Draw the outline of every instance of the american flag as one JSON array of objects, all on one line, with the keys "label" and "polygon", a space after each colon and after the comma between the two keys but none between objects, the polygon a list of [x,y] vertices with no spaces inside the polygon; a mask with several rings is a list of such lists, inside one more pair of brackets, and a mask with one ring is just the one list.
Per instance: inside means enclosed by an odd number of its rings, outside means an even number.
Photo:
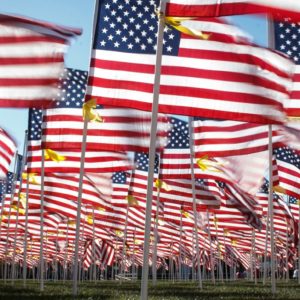
[{"label": "american flag", "polygon": [[[87,79],[87,72],[73,69],[66,69],[66,75],[61,84],[61,94],[58,101],[50,108],[44,111],[43,122],[43,126],[42,147],[54,150],[69,150],[81,148],[83,128],[82,106],[86,89]],[[100,150],[107,151],[141,151],[148,152],[149,148],[150,140],[151,113],[127,108],[102,108],[98,106],[97,112],[104,122],[91,122],[88,124],[87,139],[87,151],[96,151]],[[157,149],[159,150],[163,148],[167,142],[167,134],[169,127],[167,116],[160,114],[158,118]]]},{"label": "american flag", "polygon": [[14,173],[8,171],[7,174],[6,179],[1,181],[0,182],[0,199],[1,203],[2,201],[5,197],[6,193],[7,194],[11,195],[12,191],[13,181],[14,177]]},{"label": "american flag", "polygon": [[296,197],[290,196],[288,196],[288,200],[290,208],[291,211],[294,217],[298,222],[300,221],[299,219],[300,213],[299,215],[300,209],[299,210],[300,205],[299,201]]},{"label": "american flag", "polygon": [[277,169],[278,169],[279,184],[285,191],[289,196],[299,197],[300,193],[300,185],[299,181],[300,171],[300,155],[294,150],[290,148],[286,147],[282,147],[274,149],[274,154],[276,158]]},{"label": "american flag", "polygon": [[[224,120],[224,121],[212,119],[194,118],[193,123],[194,135],[195,151],[198,157],[208,155],[212,157],[240,155],[264,151],[267,151],[269,142],[268,137],[268,128],[266,125],[262,125],[251,123]],[[273,144],[278,143],[281,139],[280,133],[277,131],[275,126],[273,126]]]},{"label": "american flag", "polygon": [[[76,174],[49,174],[44,177],[43,188],[44,188],[45,202],[64,206],[64,205],[73,207],[73,201],[75,205],[78,198],[78,184],[79,176]],[[103,208],[110,207],[111,189],[111,174],[104,173],[97,175],[97,180],[92,180],[95,178],[90,178],[91,174],[85,174],[83,180],[82,200],[82,204],[86,206],[92,206],[96,208]],[[35,174],[34,179],[36,184],[32,184],[32,180],[29,178],[29,194],[32,199],[36,197],[34,195],[40,196],[41,190],[41,177]]]},{"label": "american flag", "polygon": [[292,0],[283,1],[279,0],[271,0],[273,1],[265,0],[210,0],[206,1],[200,0],[167,0],[167,10],[166,14],[170,16],[177,16],[181,17],[192,16],[214,17],[232,15],[234,15],[264,13],[272,14],[273,17],[277,18],[281,18],[284,16],[291,16],[295,19],[300,20],[300,4]]},{"label": "american flag", "polygon": [[[260,184],[259,180],[262,179],[267,167],[267,152],[261,152],[240,156],[233,156],[209,158],[205,160],[205,164],[210,164],[212,168],[204,170],[199,167],[197,163],[198,159],[193,159],[195,176],[196,178],[213,179],[223,182],[227,182],[233,185],[238,185],[240,189],[250,194],[256,193],[257,190]],[[191,179],[190,140],[188,123],[182,120],[175,118],[171,118],[171,122],[173,127],[169,135],[169,143],[161,154],[160,169],[160,175],[162,179],[179,179],[177,178]],[[195,156],[198,156],[201,161],[204,157],[195,152]],[[247,165],[247,169],[243,168]]]},{"label": "american flag", "polygon": [[0,128],[0,179],[5,179],[8,170],[13,157],[16,151],[16,145],[13,139],[12,138],[4,129]]},{"label": "american flag", "polygon": [[[86,151],[85,156],[85,172],[111,172],[131,169],[131,166],[125,152],[97,151]],[[28,172],[41,172],[41,158],[42,152],[41,147],[43,110],[34,108],[29,110],[28,137]],[[61,101],[57,101],[56,105],[63,106],[73,105],[78,107],[82,106],[84,95],[83,87],[84,83],[83,76],[86,76],[85,72],[76,70],[72,70],[70,74],[74,75],[78,80],[71,80],[63,79],[61,90]],[[80,168],[81,147],[74,149],[64,149],[61,151],[56,151],[66,159],[58,162],[50,160],[45,160],[45,172],[48,173],[58,172],[67,173],[78,173]]]},{"label": "american flag", "polygon": [[128,192],[131,174],[124,172],[115,172],[112,177],[112,184],[113,190],[111,202],[114,207],[119,206],[123,207],[127,207],[128,203],[126,199],[127,195],[128,197]]},{"label": "american flag", "polygon": [[300,53],[299,49],[300,45],[300,24],[295,22],[290,22],[290,19],[286,18],[284,21],[274,24],[274,28],[275,30],[274,34],[275,38],[275,46],[276,50],[280,51],[287,55],[295,64],[295,68],[293,80],[293,84],[291,94],[291,101],[287,102],[286,111],[288,116],[293,117],[299,117],[300,113]]},{"label": "american flag", "polygon": [[[190,179],[191,160],[190,159],[191,153],[190,148],[190,144],[189,125],[186,121],[176,118],[170,118],[170,122],[172,126],[172,128],[168,135],[169,142],[161,154],[160,159],[160,172],[161,178],[172,178],[177,179],[181,177],[183,178]],[[196,163],[193,168],[197,168]]]},{"label": "american flag", "polygon": [[0,87],[0,107],[44,107],[50,103],[57,94],[59,78],[64,68],[64,53],[69,42],[70,37],[81,34],[81,30],[64,27],[49,23],[22,17],[0,14],[0,25],[1,51],[0,58],[1,62]]},{"label": "american flag", "polygon": [[[288,79],[292,70],[292,65],[287,59],[276,53],[244,42],[240,44],[236,41],[241,37],[245,41],[245,36],[237,29],[218,20],[196,20],[182,21],[182,25],[192,30],[211,33],[209,40],[182,34],[171,28],[165,26],[164,43],[164,51],[161,74],[159,106],[159,112],[167,113],[237,120],[259,123],[278,122],[283,122],[282,101],[288,98],[287,89],[290,83]],[[145,4],[142,0],[118,0],[109,1],[105,0],[100,2],[89,75],[89,80],[86,99],[97,98],[99,103],[109,105],[129,107],[150,111],[152,106],[157,26],[157,17],[155,11],[158,1],[152,0]]]}]

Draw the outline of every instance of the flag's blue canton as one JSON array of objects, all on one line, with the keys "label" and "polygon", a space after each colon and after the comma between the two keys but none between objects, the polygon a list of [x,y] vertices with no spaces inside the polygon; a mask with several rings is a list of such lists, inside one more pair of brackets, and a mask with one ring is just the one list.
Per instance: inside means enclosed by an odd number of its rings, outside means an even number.
[{"label": "flag's blue canton", "polygon": [[[17,173],[16,178],[18,180],[20,180],[22,174],[22,170],[23,156],[19,154],[18,155],[17,162],[16,175]],[[26,164],[26,161],[25,162]]]},{"label": "flag's blue canton", "polygon": [[112,182],[116,184],[124,184],[126,183],[127,175],[125,172],[115,172],[112,177]]},{"label": "flag's blue canton", "polygon": [[269,182],[268,180],[264,178],[264,181],[261,187],[260,188],[259,192],[262,193],[268,194],[269,192]]},{"label": "flag's blue canton", "polygon": [[298,204],[298,199],[296,197],[290,196],[288,198],[288,202],[291,204]]},{"label": "flag's blue canton", "polygon": [[196,183],[200,185],[206,185],[205,180],[203,179],[196,179]]},{"label": "flag's blue canton", "polygon": [[64,77],[61,78],[59,88],[59,92],[57,97],[57,101],[55,101],[54,106],[56,108],[81,108],[84,101],[87,83],[87,72],[80,70],[67,68],[69,69],[65,69]]},{"label": "flag's blue canton", "polygon": [[280,147],[273,150],[276,157],[276,159],[286,162],[295,166],[300,169],[300,156],[293,150],[287,147]]},{"label": "flag's blue canton", "polygon": [[0,182],[0,201],[2,202],[5,196],[5,194],[10,194],[12,193],[12,189],[14,174],[12,172],[8,172],[7,175],[6,180]]},{"label": "flag's blue canton", "polygon": [[275,23],[275,46],[276,50],[278,50],[288,55],[296,64],[300,64],[300,25],[299,23],[289,22],[281,22],[279,23]]},{"label": "flag's blue canton", "polygon": [[[82,105],[84,102],[85,93],[87,84],[87,73],[88,72],[74,69],[65,69],[65,74],[61,77],[59,87],[59,92],[56,99],[53,103],[52,108],[82,108]],[[29,109],[29,140],[40,140],[42,132],[42,123],[43,115],[41,109]]]},{"label": "flag's blue canton", "polygon": [[31,108],[33,109],[29,109],[28,128],[28,139],[31,140],[39,140],[41,139],[42,127],[42,111],[41,109]]},{"label": "flag's blue canton", "polygon": [[[136,169],[143,171],[148,172],[149,164],[148,154],[140,152],[136,152],[138,153],[135,153],[135,163]],[[156,155],[155,160],[155,173],[158,173],[159,159],[158,155]]]},{"label": "flag's blue canton", "polygon": [[[99,18],[96,30],[94,49],[133,53],[156,54],[156,49],[157,29],[158,19],[155,11],[159,1],[155,0],[104,0],[100,2],[100,11]],[[177,55],[179,47],[179,43],[180,33],[176,30],[165,27],[164,38],[163,42],[164,46],[163,50],[164,54]]]},{"label": "flag's blue canton", "polygon": [[0,181],[0,202],[2,202],[6,193],[6,182],[4,181]]},{"label": "flag's blue canton", "polygon": [[166,148],[171,149],[187,149],[190,147],[189,142],[190,138],[189,131],[189,124],[186,122],[182,120],[175,118],[170,118],[170,122],[172,126],[172,130],[168,132],[168,143],[166,147]]},{"label": "flag's blue canton", "polygon": [[[264,177],[264,181],[262,185],[259,190],[259,193],[269,194],[269,181],[265,178]],[[273,200],[283,199],[282,198],[282,197],[274,192],[273,193]]]}]

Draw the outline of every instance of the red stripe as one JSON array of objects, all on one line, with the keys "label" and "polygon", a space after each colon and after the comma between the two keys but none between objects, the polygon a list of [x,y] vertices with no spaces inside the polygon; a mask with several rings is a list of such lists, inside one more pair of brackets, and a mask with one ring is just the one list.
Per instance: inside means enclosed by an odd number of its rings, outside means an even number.
[{"label": "red stripe", "polygon": [[34,86],[41,86],[39,87],[45,86],[49,87],[51,86],[55,87],[59,84],[60,80],[56,78],[44,78],[46,79],[38,78],[31,78],[33,79],[25,78],[16,78],[18,79],[12,78],[1,78],[0,81],[0,86],[3,87],[26,87],[27,85],[28,89],[29,89]]},{"label": "red stripe", "polygon": [[[274,73],[284,78],[290,78],[290,74],[287,73],[277,68],[273,65],[266,63],[266,61],[259,58],[254,55],[248,54],[241,54],[224,52],[218,51],[210,50],[196,49],[192,49],[180,48],[179,53],[179,57],[193,58],[200,59],[207,59],[212,60],[217,62],[214,63],[218,63],[218,61],[230,62],[234,63],[235,62],[242,64],[243,63],[254,67],[256,66]],[[253,75],[253,77],[259,77],[254,75]]]},{"label": "red stripe", "polygon": [[[202,98],[216,100],[220,100],[229,101],[233,103],[247,103],[265,105],[272,105],[281,110],[283,109],[281,104],[275,100],[254,94],[249,94],[241,92],[229,92],[221,90],[217,90],[201,88],[173,86],[168,86],[161,84],[160,89],[160,93],[164,95],[175,96],[193,97],[198,98],[200,94]],[[120,90],[129,90],[133,92],[136,91],[152,94],[153,88],[153,84],[144,83],[128,81],[114,80],[92,77],[90,77],[89,85],[92,86]],[[135,104],[128,104],[124,105],[120,102],[127,101],[124,99],[112,99],[109,101],[101,101],[108,98],[101,97],[99,100],[99,104],[111,105],[134,108]],[[135,108],[145,110],[150,110],[152,104],[146,103],[142,103]],[[169,110],[173,107],[175,113],[182,115],[186,113],[178,113],[175,107],[170,104]],[[187,109],[179,105],[178,110]],[[199,107],[193,107],[193,109],[199,110]],[[94,96],[90,96],[91,99],[96,97]],[[136,103],[134,99],[130,101]],[[209,111],[213,114],[212,110]],[[160,112],[166,112],[161,110]],[[193,114],[194,116],[198,114]]]},{"label": "red stripe", "polygon": [[19,99],[6,99],[0,98],[0,107],[6,107],[25,108],[45,108],[49,106],[53,101],[53,99],[42,98],[38,99],[30,100],[22,100],[22,97],[21,94]]},{"label": "red stripe", "polygon": [[[174,106],[168,105],[159,104],[159,111],[162,113],[183,115],[190,116],[200,116],[209,118],[226,119],[230,119],[247,122],[263,124],[269,124],[271,119],[267,116],[252,114],[245,112],[228,112],[217,110],[212,110],[203,108],[195,107]],[[99,98],[95,96],[91,95],[87,95],[86,100],[94,99],[96,98],[99,104],[108,105],[112,105],[122,107],[132,108],[150,111],[152,108],[152,104],[129,99],[119,99],[104,97]],[[272,124],[281,124],[281,122],[277,120],[272,120]]]},{"label": "red stripe", "polygon": [[213,17],[233,15],[248,14],[266,13],[273,14],[274,19],[282,20],[286,17],[289,17],[296,21],[300,21],[300,12],[298,12],[276,8],[269,6],[260,5],[252,4],[250,0],[248,3],[226,3],[209,5],[207,4],[203,5],[199,4],[200,5],[176,4],[171,3],[167,5],[166,16],[177,16],[181,17],[185,16],[200,17]]},{"label": "red stripe", "polygon": [[[258,76],[245,74],[232,71],[210,70],[203,69],[192,67],[182,67],[174,65],[175,66],[162,66],[161,71],[161,75],[170,75],[183,77],[200,78],[247,83],[254,84],[282,92],[287,94],[287,90],[281,85],[277,83]],[[91,65],[93,67],[110,70],[134,72],[139,73],[154,74],[153,66],[144,64],[138,64],[119,62],[99,60],[94,58]],[[198,52],[198,58],[208,59],[213,59],[217,61],[225,59],[218,52],[201,50],[181,49],[180,52],[183,56],[194,58]],[[267,65],[265,61],[258,60],[261,62],[262,68],[267,69],[285,78],[290,78],[287,74],[269,65]],[[97,86],[97,78],[90,76],[89,79],[89,85],[93,86],[93,85]],[[131,89],[135,90],[135,86],[136,82],[133,83],[128,81],[124,81],[129,88],[123,87],[126,89]],[[153,89],[151,84],[148,84],[149,88],[147,90],[145,82],[145,90],[150,91]],[[245,59],[245,63],[249,63],[249,58]],[[235,61],[240,62],[238,57],[236,57]],[[228,55],[232,56],[234,55],[225,53],[224,56]],[[255,61],[256,59],[251,57],[251,61]],[[233,61],[228,58],[228,63]],[[202,56],[200,57],[199,52]],[[256,64],[253,64],[254,67]]]},{"label": "red stripe", "polygon": [[26,45],[26,43],[30,43],[34,46],[36,46],[41,43],[46,43],[48,44],[53,43],[64,44],[66,43],[65,39],[60,38],[52,36],[42,36],[44,35],[38,36],[11,36],[1,36],[0,34],[0,45],[11,44],[9,45],[16,44],[21,44]]},{"label": "red stripe", "polygon": [[34,65],[39,64],[58,63],[62,63],[64,62],[64,58],[63,54],[59,53],[58,52],[56,56],[50,57],[44,56],[46,57],[10,57],[0,58],[0,64],[3,65]]}]

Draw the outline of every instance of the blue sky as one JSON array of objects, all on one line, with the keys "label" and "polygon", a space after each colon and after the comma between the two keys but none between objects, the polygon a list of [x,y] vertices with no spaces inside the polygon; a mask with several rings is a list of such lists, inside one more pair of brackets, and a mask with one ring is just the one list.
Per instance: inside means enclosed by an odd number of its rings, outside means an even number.
[{"label": "blue sky", "polygon": [[[52,22],[63,25],[82,28],[83,32],[82,36],[74,40],[70,48],[66,57],[66,66],[69,67],[84,70],[88,70],[91,48],[94,9],[96,0],[10,0],[8,1],[1,1],[1,5],[0,12],[8,14],[16,14]],[[17,142],[20,153],[23,147],[24,133],[27,128],[28,109],[14,109],[0,108],[0,127],[4,128]],[[265,19],[251,16],[243,16],[239,17],[230,18],[230,21],[238,25],[247,32],[254,37],[254,42],[264,46],[267,46],[267,24]]]}]

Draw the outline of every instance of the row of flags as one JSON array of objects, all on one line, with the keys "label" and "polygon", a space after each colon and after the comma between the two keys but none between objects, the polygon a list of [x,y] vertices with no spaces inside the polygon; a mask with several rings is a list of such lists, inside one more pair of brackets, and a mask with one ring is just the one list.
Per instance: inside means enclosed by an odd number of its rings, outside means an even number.
[{"label": "row of flags", "polygon": [[[200,263],[212,269],[211,254],[229,265],[240,263],[247,269],[253,262],[248,249],[255,247],[255,255],[263,255],[265,247],[270,254],[267,219],[268,183],[264,178],[268,163],[268,124],[277,124],[272,127],[272,142],[274,147],[273,172],[276,184],[274,196],[274,224],[277,253],[295,260],[298,240],[299,206],[298,202],[299,143],[297,126],[286,123],[286,116],[298,117],[298,92],[297,83],[298,43],[297,24],[292,22],[300,17],[300,8],[291,1],[230,1],[168,0],[166,12],[161,72],[154,180],[151,216],[151,243],[149,261],[159,267],[166,267],[166,259],[192,266],[197,255],[201,256]],[[143,249],[149,162],[147,153],[150,143],[151,113],[155,68],[158,1],[100,1],[89,73],[80,70],[64,69],[63,55],[70,38],[80,34],[79,30],[12,16],[0,16],[0,52],[3,71],[0,80],[0,107],[30,107],[27,147],[21,170],[7,173],[9,165],[17,148],[11,137],[2,129],[0,133],[1,218],[0,257],[4,261],[24,263],[28,258],[28,266],[36,266],[40,258],[39,246],[45,248],[44,255],[48,263],[58,259],[61,263],[72,264],[76,240],[76,230],[80,232],[79,255],[85,269],[96,263],[102,268],[118,262],[126,269],[135,264],[143,265]],[[276,48],[285,54],[255,45],[237,28],[216,17],[249,12],[270,13],[281,21],[276,27]],[[89,117],[84,165],[80,162],[84,122],[82,112]],[[82,207],[78,207],[78,186],[80,169],[84,169],[82,184]],[[195,226],[200,233],[199,242],[201,253],[195,251]],[[168,114],[190,116],[190,122],[174,117]],[[151,258],[156,250],[158,258],[156,262]],[[41,235],[41,214],[43,210],[43,218]],[[77,229],[76,218],[81,220]]]}]

